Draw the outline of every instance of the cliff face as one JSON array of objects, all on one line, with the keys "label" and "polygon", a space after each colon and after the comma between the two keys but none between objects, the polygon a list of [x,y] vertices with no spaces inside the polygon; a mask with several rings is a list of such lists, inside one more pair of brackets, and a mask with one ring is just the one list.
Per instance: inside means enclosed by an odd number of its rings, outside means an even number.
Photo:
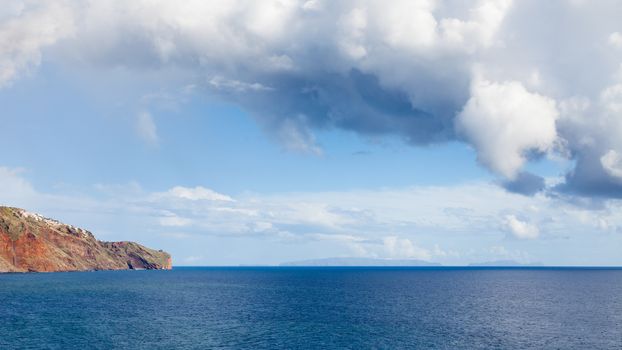
[{"label": "cliff face", "polygon": [[107,270],[140,269],[171,269],[172,261],[169,254],[160,250],[153,250],[133,242],[103,242],[96,239],[91,232],[28,212],[22,209],[0,206],[0,272],[41,272],[64,271]]}]

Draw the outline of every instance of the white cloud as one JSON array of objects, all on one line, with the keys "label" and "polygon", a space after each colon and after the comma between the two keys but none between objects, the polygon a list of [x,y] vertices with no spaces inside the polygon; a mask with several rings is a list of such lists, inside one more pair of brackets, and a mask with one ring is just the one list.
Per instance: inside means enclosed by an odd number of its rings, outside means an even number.
[{"label": "white cloud", "polygon": [[495,83],[484,80],[476,80],[471,89],[471,97],[458,116],[456,121],[458,130],[473,144],[478,154],[478,159],[481,163],[495,172],[509,179],[514,179],[526,161],[526,153],[530,151],[547,152],[551,149],[557,137],[555,123],[559,114],[553,100],[544,96],[528,92],[520,82]]},{"label": "white cloud", "polygon": [[231,79],[228,79],[221,76],[216,76],[209,80],[209,84],[213,87],[220,90],[236,92],[259,91],[270,91],[274,89],[263,85],[259,83],[249,83]]},{"label": "white cloud", "polygon": [[150,113],[146,112],[142,112],[137,115],[136,125],[136,129],[139,136],[146,142],[150,144],[154,145],[158,143],[158,139],[157,128],[153,118]]},{"label": "white cloud", "polygon": [[188,256],[184,258],[184,262],[191,264],[200,262],[205,260],[204,256]]},{"label": "white cloud", "polygon": [[163,232],[158,235],[161,237],[178,239],[188,239],[197,238],[194,235],[182,232]]},{"label": "white cloud", "polygon": [[513,262],[522,263],[533,263],[533,257],[528,253],[517,249],[509,250],[506,247],[499,245],[493,246],[488,249],[488,253],[490,254],[492,261],[504,260]]},{"label": "white cloud", "polygon": [[187,226],[191,224],[192,224],[192,220],[187,218],[180,217],[174,214],[170,214],[172,215],[165,216],[160,218],[159,221],[162,226],[175,227],[180,227]]},{"label": "white cloud", "polygon": [[263,221],[259,221],[252,224],[252,230],[256,232],[266,232],[272,230],[274,227],[272,223],[271,222]]},{"label": "white cloud", "polygon": [[387,259],[412,259],[429,261],[435,258],[440,258],[447,257],[448,253],[444,251],[436,244],[431,250],[422,247],[414,243],[411,239],[395,236],[387,236],[378,238],[370,238],[349,234],[343,234],[335,233],[331,234],[321,233],[316,233],[307,235],[314,239],[325,241],[337,242],[345,246],[354,256]]},{"label": "white cloud", "polygon": [[75,32],[73,10],[62,2],[31,2],[26,6],[23,2],[16,1],[3,4],[4,10],[8,10],[8,16],[0,18],[0,67],[0,87],[7,85],[17,77],[21,72],[36,68],[41,62],[43,49],[54,44],[61,39],[72,35]]},{"label": "white cloud", "polygon": [[32,185],[22,177],[23,169],[15,169],[4,167],[0,167],[0,192],[2,195],[0,198],[0,205],[14,206],[19,205],[29,198],[36,196],[36,192]]},{"label": "white cloud", "polygon": [[622,156],[615,150],[610,150],[599,159],[604,169],[610,176],[615,178],[619,181],[622,181]]},{"label": "white cloud", "polygon": [[619,32],[614,32],[609,35],[608,40],[609,44],[616,48],[622,48],[622,34]]},{"label": "white cloud", "polygon": [[[622,228],[622,201],[611,201],[599,208],[588,208],[541,195],[529,197],[507,193],[493,184],[479,183],[445,187],[423,186],[406,188],[306,193],[287,193],[238,196],[229,200],[198,200],[214,197],[213,193],[184,187],[168,192],[149,193],[137,188],[131,191],[119,191],[116,186],[98,186],[98,192],[111,190],[106,195],[94,197],[83,193],[59,195],[39,192],[18,171],[0,167],[0,204],[20,207],[89,229],[102,239],[117,240],[137,240],[146,244],[157,242],[156,247],[184,245],[186,250],[175,250],[179,256],[186,256],[198,249],[214,249],[228,242],[227,251],[235,251],[243,247],[291,261],[291,250],[302,256],[317,256],[318,252],[330,256],[358,256],[400,259],[420,259],[448,263],[463,263],[494,260],[506,256],[515,260],[557,262],[569,253],[573,244],[580,248],[584,245],[581,240],[606,247],[619,245],[619,235],[601,235]],[[612,262],[619,261],[619,252],[599,251],[598,257],[581,251],[576,253],[591,261],[605,257]],[[487,249],[502,243],[505,247],[505,254]],[[506,231],[521,240],[506,240]],[[285,248],[274,248],[275,241]],[[538,251],[540,245],[546,245],[547,249]],[[499,218],[503,218],[503,226],[499,227]],[[543,237],[534,244],[532,239]]]},{"label": "white cloud", "polygon": [[601,95],[601,99],[603,106],[607,112],[614,113],[618,113],[622,112],[622,84],[615,84],[604,89]]},{"label": "white cloud", "polygon": [[[277,135],[280,141],[286,149],[305,154],[322,155],[322,149],[315,143],[315,138],[307,126],[303,123],[289,119],[282,122],[278,130]],[[297,119],[305,119],[302,116]]]},{"label": "white cloud", "polygon": [[167,194],[173,197],[194,201],[204,200],[211,201],[220,201],[231,202],[234,200],[227,195],[221,194],[212,190],[201,186],[197,186],[193,188],[185,187],[181,186],[177,186],[170,189]]},{"label": "white cloud", "polygon": [[514,215],[508,215],[504,218],[506,219],[506,224],[511,233],[517,238],[522,239],[534,239],[539,237],[540,231],[536,225],[519,219]]},{"label": "white cloud", "polygon": [[440,24],[446,40],[454,45],[465,47],[472,50],[473,42],[485,47],[492,45],[493,39],[507,12],[512,3],[512,0],[501,0],[499,1],[480,1],[474,8],[470,10],[471,19],[465,21],[453,18],[443,19]]},{"label": "white cloud", "polygon": [[389,236],[382,239],[384,248],[388,257],[393,258],[409,259],[430,260],[432,257],[431,253],[426,249],[420,247],[416,245],[409,239],[405,238],[401,238],[394,236]]},{"label": "white cloud", "polygon": [[363,58],[367,53],[365,46],[364,37],[365,39],[364,31],[367,25],[367,14],[365,9],[356,8],[339,19],[340,30],[342,38],[339,44],[340,49],[348,56],[355,60]]}]

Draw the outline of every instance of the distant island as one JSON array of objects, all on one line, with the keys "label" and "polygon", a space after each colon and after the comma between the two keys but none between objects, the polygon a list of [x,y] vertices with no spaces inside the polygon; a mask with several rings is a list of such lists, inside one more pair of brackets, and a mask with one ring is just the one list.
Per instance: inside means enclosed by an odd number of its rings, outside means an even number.
[{"label": "distant island", "polygon": [[469,264],[469,266],[476,267],[519,267],[538,266],[542,266],[542,264],[540,263],[522,263],[512,260],[498,260],[494,261],[489,261]]},{"label": "distant island", "polygon": [[[368,258],[352,257],[335,257],[331,258],[324,258],[303,260],[286,262],[279,265],[284,266],[302,267],[306,266],[311,267],[353,267],[357,266],[364,267],[382,266],[389,267],[436,267],[444,265],[423,260],[411,259]],[[531,267],[544,266],[540,263],[523,263],[512,260],[497,260],[491,261],[472,263],[465,266],[448,266],[451,267]]]},{"label": "distant island", "polygon": [[0,272],[45,272],[68,271],[109,270],[140,269],[172,269],[171,255],[163,251],[150,249],[133,242],[110,242],[98,241],[91,232],[69,225],[17,208],[0,206]]},{"label": "distant island", "polygon": [[328,258],[304,260],[288,262],[280,264],[280,266],[441,266],[440,264],[421,260],[411,259],[388,259],[368,258],[346,257],[337,257],[335,258]]}]

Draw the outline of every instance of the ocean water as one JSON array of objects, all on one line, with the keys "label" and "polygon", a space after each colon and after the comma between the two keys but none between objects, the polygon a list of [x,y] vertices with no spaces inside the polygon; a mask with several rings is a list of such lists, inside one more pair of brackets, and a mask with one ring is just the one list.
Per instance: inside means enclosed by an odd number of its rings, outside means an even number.
[{"label": "ocean water", "polygon": [[177,268],[172,271],[113,271],[37,274],[0,274],[0,349],[401,349],[622,349],[622,269],[524,268]]}]

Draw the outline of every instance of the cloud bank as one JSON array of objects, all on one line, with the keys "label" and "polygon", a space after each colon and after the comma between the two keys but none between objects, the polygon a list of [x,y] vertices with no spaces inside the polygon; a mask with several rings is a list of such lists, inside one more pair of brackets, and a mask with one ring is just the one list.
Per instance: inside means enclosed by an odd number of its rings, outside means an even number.
[{"label": "cloud bank", "polygon": [[[553,264],[619,264],[620,231],[622,227],[622,203],[618,200],[608,201],[600,211],[580,207],[566,201],[539,194],[529,197],[508,192],[491,183],[474,183],[448,187],[420,186],[404,188],[306,193],[246,194],[231,195],[220,193],[203,186],[176,186],[160,192],[145,191],[139,184],[98,186],[61,194],[40,191],[27,180],[25,172],[15,169],[0,167],[0,204],[22,207],[93,231],[101,240],[137,240],[155,247],[167,247],[183,265],[185,257],[207,256],[212,258],[200,263],[276,263],[297,258],[316,258],[330,256],[349,256],[404,259],[411,258],[451,264],[464,264],[478,261],[512,259],[524,262],[538,261]],[[219,244],[206,244],[210,239],[217,240]],[[257,256],[267,250],[268,257]],[[185,263],[197,263],[192,258]],[[589,254],[586,248],[598,253]]]},{"label": "cloud bank", "polygon": [[[543,157],[563,157],[574,161],[563,182],[549,191],[589,196],[622,197],[622,140],[622,50],[619,20],[614,14],[622,11],[621,2],[539,1],[482,0],[473,2],[413,0],[391,2],[390,6],[377,1],[186,1],[180,4],[166,1],[109,1],[12,1],[0,11],[0,85],[5,87],[40,64],[50,52],[50,64],[79,64],[103,69],[121,67],[136,71],[155,70],[172,67],[186,72],[201,92],[240,105],[287,148],[303,153],[322,154],[313,134],[318,130],[340,128],[368,136],[396,135],[414,146],[458,140],[470,144],[477,153],[477,160],[517,192],[532,194],[540,190],[542,181],[524,175],[526,162]],[[156,140],[155,128],[144,117],[139,128],[147,140]]]}]

